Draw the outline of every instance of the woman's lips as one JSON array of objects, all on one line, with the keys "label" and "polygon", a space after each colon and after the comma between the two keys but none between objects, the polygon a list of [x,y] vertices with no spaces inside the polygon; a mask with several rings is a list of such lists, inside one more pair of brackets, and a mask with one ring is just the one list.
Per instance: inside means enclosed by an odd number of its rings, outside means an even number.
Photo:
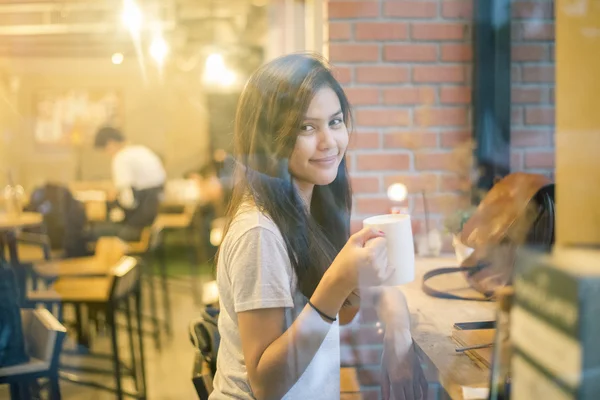
[{"label": "woman's lips", "polygon": [[317,159],[313,159],[309,160],[309,162],[317,166],[322,167],[329,167],[333,165],[334,165],[337,160],[337,155],[333,155],[331,156]]}]

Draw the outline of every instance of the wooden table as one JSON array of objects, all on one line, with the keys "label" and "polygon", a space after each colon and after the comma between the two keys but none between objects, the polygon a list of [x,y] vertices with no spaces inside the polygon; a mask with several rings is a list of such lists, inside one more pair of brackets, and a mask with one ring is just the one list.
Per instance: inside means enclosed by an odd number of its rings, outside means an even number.
[{"label": "wooden table", "polygon": [[28,212],[23,212],[19,214],[14,214],[0,213],[0,232],[12,231],[23,228],[28,227],[37,226],[41,224],[43,220],[42,215],[38,213]]},{"label": "wooden table", "polygon": [[[411,328],[413,339],[421,356],[438,375],[440,383],[451,399],[463,400],[462,391],[462,386],[481,387],[487,386],[489,377],[489,371],[479,367],[466,355],[455,352],[456,344],[452,339],[453,325],[458,322],[468,322],[490,320],[495,319],[495,303],[439,299],[428,296],[421,290],[422,278],[425,272],[440,267],[457,265],[455,257],[417,259],[416,278],[413,282],[402,287],[406,296],[411,315]],[[463,275],[459,273],[434,278],[430,281],[432,287],[441,290],[449,290],[457,294],[472,294]]]}]

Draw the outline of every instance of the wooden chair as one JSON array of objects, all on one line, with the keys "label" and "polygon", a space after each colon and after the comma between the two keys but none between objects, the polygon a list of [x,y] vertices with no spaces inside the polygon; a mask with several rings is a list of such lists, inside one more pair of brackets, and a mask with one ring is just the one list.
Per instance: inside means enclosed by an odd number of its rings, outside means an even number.
[{"label": "wooden chair", "polygon": [[[141,270],[137,259],[125,255],[111,270],[109,276],[103,277],[61,277],[49,289],[34,291],[27,294],[29,302],[46,304],[51,303],[62,305],[69,304],[102,307],[105,311],[111,338],[113,371],[93,369],[94,373],[109,373],[113,375],[115,380],[115,388],[107,387],[101,388],[116,393],[118,400],[122,400],[125,395],[142,399],[146,397],[146,386],[143,341],[141,304],[141,286],[140,282]],[[131,364],[128,368],[123,363],[119,352],[117,314],[124,311],[127,322],[127,328]],[[124,391],[121,379],[123,373],[130,375],[134,378],[136,393],[128,393]],[[74,383],[98,387],[99,384],[77,379]],[[134,335],[132,316],[132,301],[137,327]],[[136,336],[138,341],[137,352],[134,345]],[[78,338],[82,336],[83,332],[78,332]],[[82,371],[87,368],[79,367]]]},{"label": "wooden chair", "polygon": [[10,384],[11,399],[16,400],[23,398],[29,398],[28,390],[30,384],[40,378],[47,378],[49,382],[49,396],[51,400],[57,400],[61,399],[58,372],[59,358],[66,330],[46,309],[25,309],[21,311],[24,338],[26,347],[30,360],[26,363],[8,367],[0,368],[0,384]]},{"label": "wooden chair", "polygon": [[198,275],[199,259],[198,250],[202,251],[197,223],[197,216],[196,212],[199,206],[196,203],[184,205],[182,213],[162,213],[157,216],[154,226],[162,232],[163,240],[170,232],[181,231],[185,231],[187,241],[190,279],[191,277],[191,289],[194,300],[198,305],[200,301],[200,296],[198,290]]}]

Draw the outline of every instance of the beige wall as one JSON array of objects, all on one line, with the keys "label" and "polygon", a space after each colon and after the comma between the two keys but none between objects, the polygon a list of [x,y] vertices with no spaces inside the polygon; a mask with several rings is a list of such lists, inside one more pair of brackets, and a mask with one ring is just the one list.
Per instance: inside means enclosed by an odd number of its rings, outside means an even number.
[{"label": "beige wall", "polygon": [[[6,74],[18,76],[21,82],[19,91],[9,99],[20,115],[15,118],[8,118],[6,103],[0,109],[0,131],[3,135],[0,145],[0,158],[9,162],[20,183],[29,188],[46,180],[65,182],[75,178],[77,156],[73,150],[40,148],[33,140],[34,103],[36,94],[40,89],[97,88],[115,88],[121,93],[125,104],[123,130],[130,141],[146,145],[163,157],[169,176],[178,177],[185,171],[203,164],[206,160],[208,145],[208,123],[199,78],[166,72],[161,80],[153,70],[148,70],[146,84],[142,78],[138,64],[133,60],[126,60],[122,66],[113,66],[108,60],[22,59],[0,61],[0,70]],[[108,157],[88,147],[83,152],[83,179],[105,179],[110,174]],[[8,152],[10,157],[2,157]],[[0,161],[0,170],[4,162]]]},{"label": "beige wall", "polygon": [[585,244],[599,245],[600,241],[600,112],[598,97],[600,90],[600,3],[596,2],[557,0],[556,5],[556,79],[557,83],[556,104],[556,120],[557,124],[556,141],[557,221],[557,243],[562,245]]}]

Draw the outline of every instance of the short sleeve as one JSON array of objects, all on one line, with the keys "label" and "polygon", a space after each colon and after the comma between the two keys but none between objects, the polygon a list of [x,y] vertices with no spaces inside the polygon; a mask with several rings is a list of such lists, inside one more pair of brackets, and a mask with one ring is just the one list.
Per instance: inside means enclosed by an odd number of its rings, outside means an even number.
[{"label": "short sleeve", "polygon": [[256,309],[281,307],[286,308],[293,308],[291,266],[283,240],[275,233],[264,227],[258,226],[250,229],[238,238],[229,248],[225,256],[229,278],[231,284],[235,313]]},{"label": "short sleeve", "polygon": [[127,189],[131,188],[133,184],[133,178],[131,169],[128,161],[128,157],[124,157],[126,155],[121,153],[127,150],[123,150],[119,153],[113,158],[112,167],[113,183],[118,190]]}]

